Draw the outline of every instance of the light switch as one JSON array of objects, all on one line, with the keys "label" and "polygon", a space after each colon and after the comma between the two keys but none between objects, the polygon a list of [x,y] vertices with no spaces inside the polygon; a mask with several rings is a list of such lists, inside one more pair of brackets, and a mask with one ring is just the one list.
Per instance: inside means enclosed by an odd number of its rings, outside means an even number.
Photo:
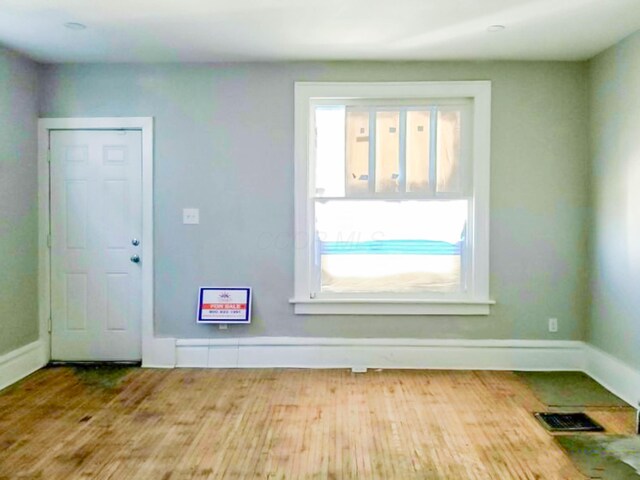
[{"label": "light switch", "polygon": [[183,211],[183,224],[199,224],[199,209],[195,208],[184,208]]}]

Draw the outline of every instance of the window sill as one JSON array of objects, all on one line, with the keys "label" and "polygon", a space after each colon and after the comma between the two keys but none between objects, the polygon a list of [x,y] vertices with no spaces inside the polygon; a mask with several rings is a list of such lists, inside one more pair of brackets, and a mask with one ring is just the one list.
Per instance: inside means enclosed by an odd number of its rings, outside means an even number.
[{"label": "window sill", "polygon": [[453,300],[449,301],[400,299],[396,300],[386,299],[291,299],[290,303],[294,304],[294,313],[300,315],[309,315],[313,314],[322,315],[489,315],[491,305],[495,304],[494,300],[479,301]]}]

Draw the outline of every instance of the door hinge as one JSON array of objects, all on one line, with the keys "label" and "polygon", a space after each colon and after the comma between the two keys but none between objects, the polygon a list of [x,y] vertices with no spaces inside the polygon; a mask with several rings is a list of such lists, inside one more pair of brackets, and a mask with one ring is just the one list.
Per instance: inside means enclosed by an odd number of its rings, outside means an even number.
[{"label": "door hinge", "polygon": [[48,234],[47,236],[46,243],[48,248],[50,249],[51,247],[51,234]]},{"label": "door hinge", "polygon": [[51,164],[51,151],[49,148],[47,151],[47,163]]},{"label": "door hinge", "polygon": [[51,333],[52,331],[52,319],[50,315],[48,319],[47,329],[48,333]]}]

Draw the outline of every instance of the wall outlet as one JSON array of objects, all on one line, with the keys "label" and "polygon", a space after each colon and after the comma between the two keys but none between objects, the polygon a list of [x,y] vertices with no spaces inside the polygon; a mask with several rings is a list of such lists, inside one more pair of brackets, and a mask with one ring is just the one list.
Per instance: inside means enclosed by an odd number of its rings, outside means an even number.
[{"label": "wall outlet", "polygon": [[558,332],[558,319],[556,318],[549,318],[548,321],[548,328],[549,332],[555,333]]},{"label": "wall outlet", "polygon": [[183,211],[183,224],[199,224],[199,209],[195,208],[184,208]]}]

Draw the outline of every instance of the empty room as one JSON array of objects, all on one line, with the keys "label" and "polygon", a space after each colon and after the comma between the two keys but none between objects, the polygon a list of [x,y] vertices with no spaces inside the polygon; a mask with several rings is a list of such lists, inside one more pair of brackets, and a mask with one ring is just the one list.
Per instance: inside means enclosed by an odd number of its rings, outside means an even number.
[{"label": "empty room", "polygon": [[640,479],[640,2],[636,0],[341,0],[164,0],[0,0],[0,480],[21,479],[558,479]]}]

